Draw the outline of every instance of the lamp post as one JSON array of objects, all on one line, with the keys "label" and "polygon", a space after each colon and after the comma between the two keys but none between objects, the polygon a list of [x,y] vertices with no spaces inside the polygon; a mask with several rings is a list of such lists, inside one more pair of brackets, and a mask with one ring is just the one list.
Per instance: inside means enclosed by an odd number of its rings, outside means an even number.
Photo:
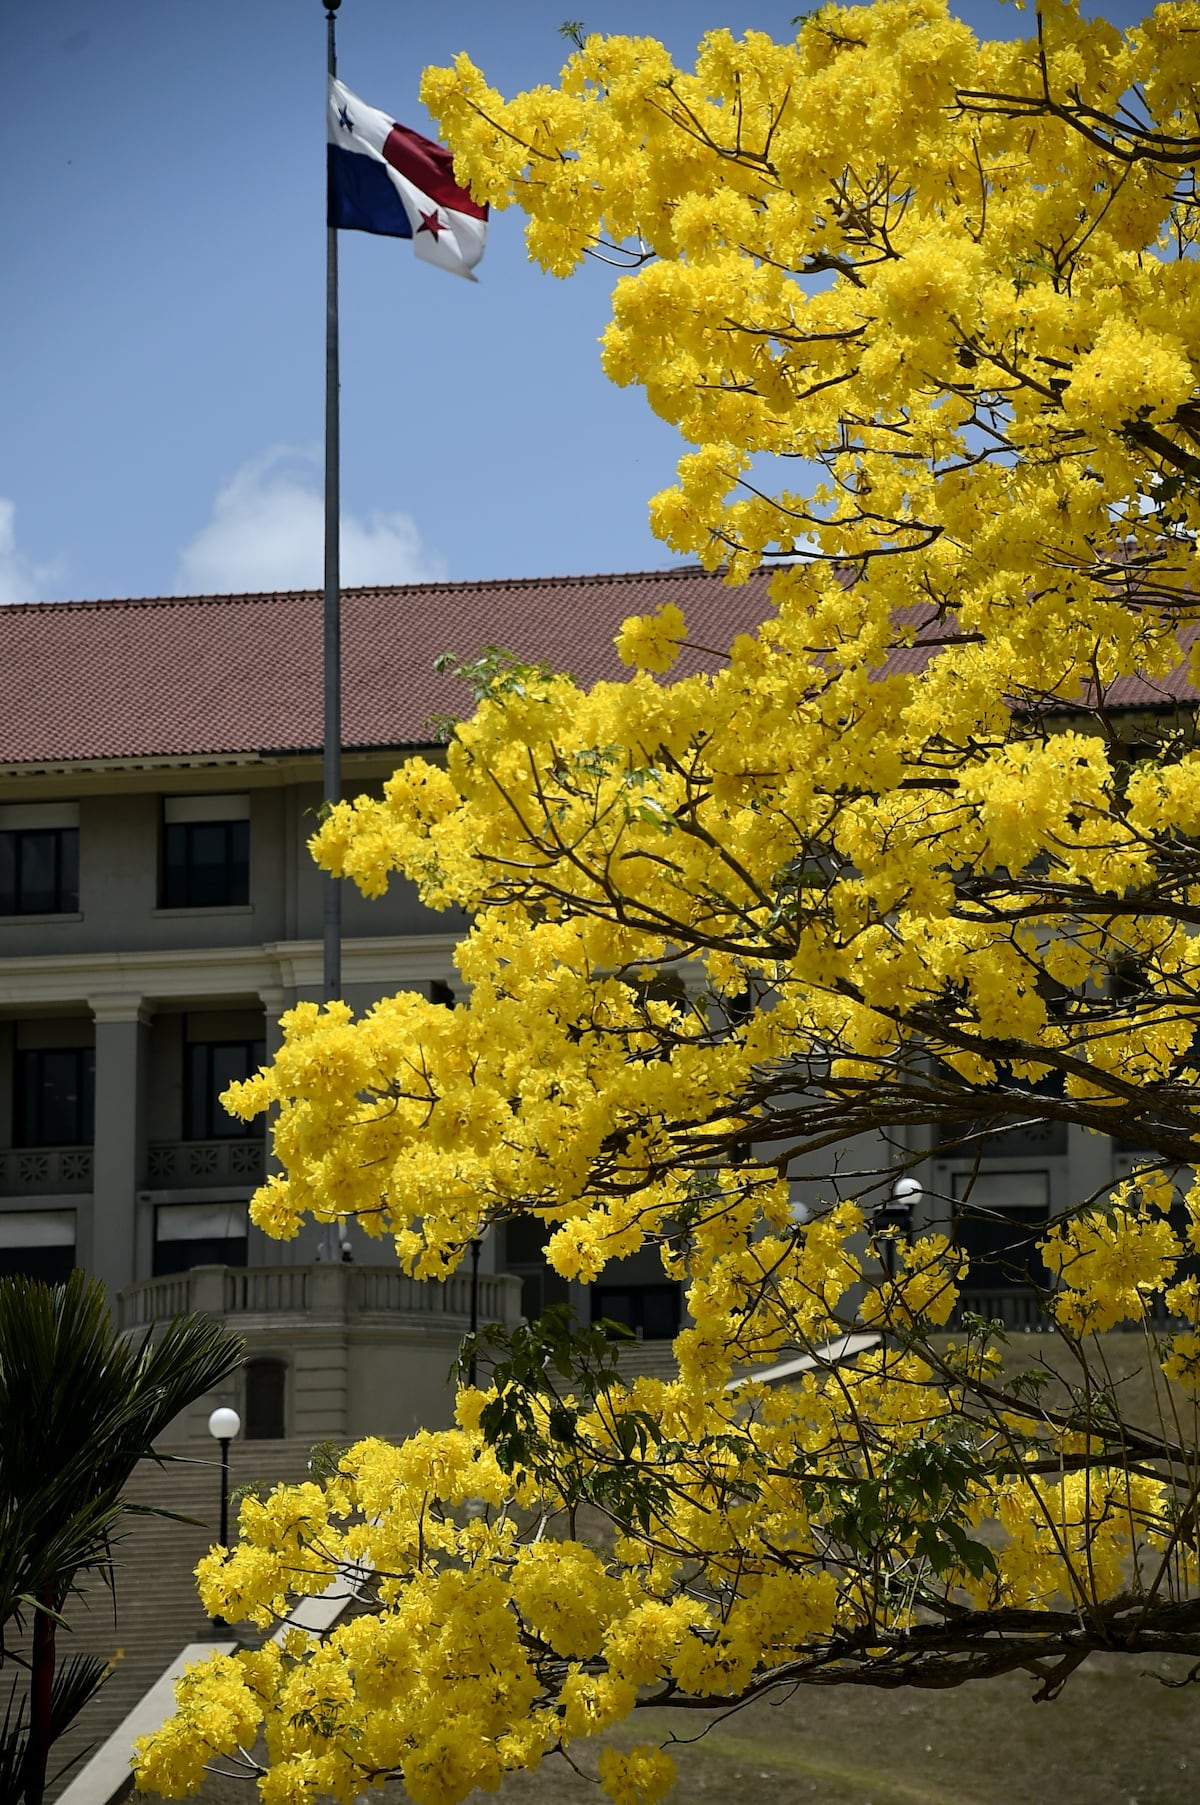
[{"label": "lamp post", "polygon": [[[241,1420],[236,1410],[227,1406],[220,1406],[211,1413],[208,1422],[209,1432],[218,1443],[220,1450],[220,1546],[228,1547],[229,1457],[230,1442],[240,1433]],[[226,1619],[216,1614],[211,1620],[215,1628],[226,1628]]]},{"label": "lamp post", "polygon": [[889,1282],[894,1280],[896,1268],[896,1242],[898,1235],[907,1239],[911,1232],[913,1214],[923,1195],[923,1188],[917,1179],[902,1177],[894,1183],[890,1197],[877,1212],[875,1225],[888,1233],[883,1243],[883,1264]]},{"label": "lamp post", "polygon": [[[208,1431],[218,1443],[220,1450],[220,1546],[228,1547],[229,1457],[230,1442],[240,1433],[241,1421],[237,1411],[226,1405],[215,1409],[210,1415],[208,1422]],[[216,1628],[226,1628],[226,1621],[219,1614],[210,1619]]]},{"label": "lamp post", "polygon": [[478,1322],[479,1265],[483,1242],[481,1235],[471,1239],[470,1334],[472,1338],[469,1368],[469,1383],[472,1388],[476,1385],[477,1369],[477,1361],[475,1337],[477,1334]]}]

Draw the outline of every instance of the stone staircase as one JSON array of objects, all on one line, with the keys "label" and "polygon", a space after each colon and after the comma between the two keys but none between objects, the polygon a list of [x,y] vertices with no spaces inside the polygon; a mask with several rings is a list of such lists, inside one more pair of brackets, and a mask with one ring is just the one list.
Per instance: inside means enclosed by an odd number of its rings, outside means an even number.
[{"label": "stone staircase", "polygon": [[[91,1651],[115,1660],[112,1675],[70,1732],[52,1751],[51,1772],[56,1772],[67,1759],[104,1741],[185,1645],[229,1635],[212,1629],[198,1599],[193,1575],[196,1562],[217,1538],[219,1521],[219,1468],[216,1444],[189,1443],[159,1451],[179,1457],[161,1465],[148,1460],[139,1466],[126,1495],[136,1504],[168,1510],[198,1522],[180,1522],[156,1516],[129,1515],[118,1549],[115,1597],[97,1583],[69,1603],[66,1615],[72,1632],[59,1634],[59,1655]],[[234,1442],[230,1449],[230,1488],[301,1480],[307,1476],[309,1441]],[[48,1792],[54,1800],[72,1777],[68,1773]]]},{"label": "stone staircase", "polygon": [[678,1367],[671,1340],[638,1340],[619,1343],[619,1372],[627,1384],[640,1376],[663,1380],[672,1380],[678,1376]]}]

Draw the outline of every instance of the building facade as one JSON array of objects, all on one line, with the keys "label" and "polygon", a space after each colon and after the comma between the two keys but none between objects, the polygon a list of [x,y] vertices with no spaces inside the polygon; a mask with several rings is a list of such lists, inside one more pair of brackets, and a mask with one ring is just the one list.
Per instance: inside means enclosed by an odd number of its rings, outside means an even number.
[{"label": "building facade", "polygon": [[[445,1415],[449,1362],[471,1318],[510,1320],[567,1295],[528,1233],[488,1238],[478,1268],[439,1286],[419,1286],[396,1272],[390,1249],[348,1229],[344,1265],[321,1267],[316,1228],[280,1245],[249,1224],[247,1204],[269,1158],[262,1126],[233,1122],[217,1102],[222,1089],[270,1056],[285,1009],[322,994],[322,883],[306,848],[321,805],[321,601],[316,593],[37,605],[0,609],[0,1272],[29,1271],[54,1280],[79,1264],[100,1277],[131,1328],[194,1306],[224,1317],[246,1335],[250,1357],[238,1401],[251,1431],[271,1436],[402,1432]],[[349,592],[344,598],[344,793],[375,792],[403,757],[437,744],[434,722],[469,708],[466,687],[434,667],[441,652],[468,655],[496,642],[591,679],[622,674],[611,641],[622,617],[686,590],[730,637],[761,608],[761,590],[732,592],[702,572]],[[464,922],[423,909],[412,886],[397,880],[380,902],[344,887],[343,995],[356,1011],[402,987],[454,1002],[453,949]],[[597,1303],[652,1337],[672,1333],[680,1313],[676,1289],[633,1267]]]},{"label": "building facade", "polygon": [[[233,1122],[217,1102],[222,1089],[270,1057],[284,1010],[321,994],[322,883],[306,848],[321,804],[321,598],[288,594],[7,607],[0,611],[0,1272],[27,1270],[55,1280],[77,1263],[99,1276],[132,1328],[192,1306],[217,1313],[246,1333],[250,1357],[237,1401],[252,1432],[265,1436],[399,1433],[446,1415],[448,1365],[470,1319],[511,1321],[570,1294],[545,1264],[532,1225],[518,1224],[482,1247],[478,1273],[423,1287],[397,1274],[390,1249],[348,1230],[346,1264],[320,1266],[316,1228],[280,1245],[250,1225],[246,1206],[269,1158],[262,1128]],[[402,758],[436,744],[435,722],[469,707],[467,689],[435,662],[498,644],[592,680],[622,675],[611,640],[623,616],[681,598],[703,644],[728,643],[765,611],[762,579],[734,591],[697,569],[632,576],[354,591],[344,597],[344,791],[375,792]],[[1130,1162],[1104,1138],[1040,1123],[1014,1129],[961,1157],[923,1148],[921,1219],[950,1229],[979,1257],[975,1286],[1015,1322],[1032,1312],[1030,1250],[1048,1217],[1072,1199],[1094,1193]],[[460,920],[430,913],[400,880],[377,902],[344,887],[343,995],[356,1011],[404,986],[452,1004]],[[645,1340],[668,1340],[680,1323],[680,1296],[648,1254],[609,1272],[575,1307],[624,1321]],[[876,1146],[851,1162],[861,1171],[895,1158]],[[799,1167],[793,1174],[799,1203],[813,1186]]]}]

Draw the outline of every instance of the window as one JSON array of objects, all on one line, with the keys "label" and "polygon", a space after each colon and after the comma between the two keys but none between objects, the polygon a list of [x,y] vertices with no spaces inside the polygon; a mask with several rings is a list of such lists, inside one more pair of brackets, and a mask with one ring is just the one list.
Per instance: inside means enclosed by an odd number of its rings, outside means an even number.
[{"label": "window", "polygon": [[196,1205],[160,1205],[155,1212],[154,1276],[185,1271],[201,1265],[245,1266],[247,1259],[248,1218],[246,1203],[240,1202]]},{"label": "window", "polygon": [[163,908],[236,906],[249,902],[249,796],[222,795],[218,796],[165,798],[164,805],[161,900]]},{"label": "window", "polygon": [[522,1280],[521,1311],[528,1322],[537,1321],[551,1306],[569,1303],[569,1283],[547,1265],[543,1244],[548,1232],[546,1224],[533,1219],[519,1218],[504,1225],[504,1270]]},{"label": "window", "polygon": [[0,807],[0,915],[57,914],[77,912],[79,904],[79,855],[78,808],[76,804]]},{"label": "window", "polygon": [[624,1325],[640,1340],[670,1340],[678,1333],[680,1318],[680,1288],[676,1283],[633,1285],[622,1287],[593,1285],[591,1292],[591,1313],[593,1323],[605,1319]]},{"label": "window", "polygon": [[283,1360],[265,1357],[248,1360],[245,1367],[245,1436],[249,1440],[284,1439],[286,1432],[286,1364]]},{"label": "window", "polygon": [[228,1114],[220,1102],[220,1096],[232,1082],[245,1080],[261,1066],[265,1059],[265,1041],[261,1039],[188,1041],[185,1049],[184,1140],[239,1139],[261,1137],[265,1131],[262,1117],[245,1123]]},{"label": "window", "polygon": [[52,1284],[62,1283],[67,1279],[76,1263],[76,1216],[73,1210],[0,1212],[0,1275],[25,1274]]},{"label": "window", "polygon": [[94,1080],[95,1058],[93,1047],[17,1049],[15,1064],[14,1146],[28,1147],[91,1145],[94,1137]]},{"label": "window", "polygon": [[1044,1236],[1049,1214],[1049,1175],[1046,1171],[962,1172],[954,1176],[954,1240],[970,1258],[971,1266],[964,1292],[997,1291],[1031,1287],[1048,1288],[1050,1279],[1036,1246]]}]

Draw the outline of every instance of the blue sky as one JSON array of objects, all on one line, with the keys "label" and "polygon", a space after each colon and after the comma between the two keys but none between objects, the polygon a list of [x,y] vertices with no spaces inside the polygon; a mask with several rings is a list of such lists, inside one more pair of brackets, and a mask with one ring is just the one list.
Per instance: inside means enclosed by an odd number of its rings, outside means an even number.
[{"label": "blue sky", "polygon": [[[4,276],[0,293],[0,602],[319,585],[324,351],[324,13],[319,0],[246,0],[234,7],[165,0],[56,0],[42,6],[3,8],[0,59],[10,72],[0,134]],[[646,526],[647,498],[671,480],[678,443],[636,392],[611,389],[599,371],[596,341],[606,319],[611,273],[596,265],[564,284],[527,264],[517,215],[496,216],[477,287],[418,264],[404,243],[342,234],[343,569],[347,583],[561,574],[664,567],[672,561]],[[338,22],[340,76],[364,99],[419,129],[430,129],[416,97],[421,68],[466,48],[503,92],[554,78],[566,51],[557,29],[564,16],[582,17],[589,29],[656,34],[683,60],[713,25],[785,35],[801,0],[429,0],[344,0]],[[989,35],[1018,34],[1030,20],[997,0],[967,0],[956,10]],[[1126,24],[1142,9],[1112,0],[1097,9]]]}]

